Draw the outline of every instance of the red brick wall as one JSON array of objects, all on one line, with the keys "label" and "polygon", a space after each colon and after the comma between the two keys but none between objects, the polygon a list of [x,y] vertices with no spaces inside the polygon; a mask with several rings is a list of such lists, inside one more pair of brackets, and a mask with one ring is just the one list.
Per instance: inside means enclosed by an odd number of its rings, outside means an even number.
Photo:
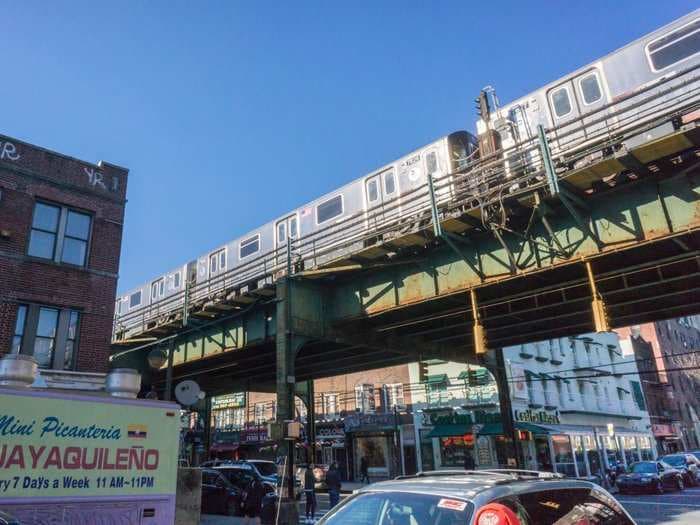
[{"label": "red brick wall", "polygon": [[[121,242],[128,170],[105,163],[90,164],[0,135],[0,266],[0,354],[8,351],[15,324],[17,304],[23,302],[73,308],[81,311],[77,369],[83,371],[106,371],[108,357]],[[93,216],[87,266],[83,268],[76,268],[26,256],[34,205],[37,198],[88,211]]]}]

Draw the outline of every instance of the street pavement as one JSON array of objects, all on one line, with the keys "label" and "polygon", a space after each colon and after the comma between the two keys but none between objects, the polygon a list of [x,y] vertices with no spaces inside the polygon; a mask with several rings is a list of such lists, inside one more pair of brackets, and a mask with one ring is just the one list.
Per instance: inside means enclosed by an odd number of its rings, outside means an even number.
[{"label": "street pavement", "polygon": [[616,495],[617,499],[626,509],[634,519],[638,525],[655,525],[659,524],[688,525],[700,525],[700,487],[688,488],[681,492],[668,492],[662,495]]},{"label": "street pavement", "polygon": [[[700,487],[687,488],[682,492],[668,492],[662,495],[615,495],[630,514],[638,525],[700,525]],[[204,515],[201,521],[202,525],[242,525],[244,522],[242,518],[231,518],[223,516]],[[329,510],[328,494],[317,494],[318,506],[316,518],[318,519]],[[300,524],[304,524],[304,513],[305,507],[303,498],[299,505],[300,517]],[[341,494],[341,499],[347,496]]]}]

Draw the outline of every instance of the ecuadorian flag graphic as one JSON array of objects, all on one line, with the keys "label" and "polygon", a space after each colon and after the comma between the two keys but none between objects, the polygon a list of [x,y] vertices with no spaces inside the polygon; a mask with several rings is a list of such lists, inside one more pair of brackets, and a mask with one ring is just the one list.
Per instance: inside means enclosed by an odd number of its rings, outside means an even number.
[{"label": "ecuadorian flag graphic", "polygon": [[129,438],[142,439],[147,437],[147,426],[138,424],[131,424],[127,426],[127,432]]}]

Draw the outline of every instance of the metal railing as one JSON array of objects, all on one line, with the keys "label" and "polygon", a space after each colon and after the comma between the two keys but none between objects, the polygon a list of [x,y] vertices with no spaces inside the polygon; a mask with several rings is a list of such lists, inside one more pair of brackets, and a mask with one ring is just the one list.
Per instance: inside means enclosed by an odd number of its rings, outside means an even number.
[{"label": "metal railing", "polygon": [[[696,75],[698,65],[638,90],[593,111],[581,115],[545,132],[559,178],[563,178],[593,157],[604,155],[628,139],[700,107],[700,76]],[[506,198],[546,188],[546,174],[538,137],[534,134],[511,147],[477,159],[464,160],[455,171],[434,182],[434,192],[440,221],[500,202]],[[318,268],[334,260],[342,259],[410,233],[420,233],[432,224],[430,191],[427,184],[403,194],[392,202],[347,217],[321,230],[293,241],[291,256],[295,270]],[[113,339],[118,340],[133,336],[175,317],[186,308],[200,307],[234,298],[230,295],[246,285],[271,284],[286,273],[288,253],[286,247],[279,247],[255,257],[203,282],[188,282],[184,290],[154,303],[115,317]],[[500,221],[505,225],[505,215]]]}]

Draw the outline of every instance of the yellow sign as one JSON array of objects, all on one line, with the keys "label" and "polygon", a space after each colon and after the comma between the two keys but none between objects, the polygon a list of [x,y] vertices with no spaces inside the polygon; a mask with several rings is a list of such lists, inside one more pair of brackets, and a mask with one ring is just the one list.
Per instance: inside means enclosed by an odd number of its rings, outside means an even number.
[{"label": "yellow sign", "polygon": [[3,498],[29,497],[122,496],[132,494],[171,494],[175,493],[179,437],[179,412],[177,406],[163,403],[82,395],[66,395],[32,391],[0,390],[0,504]]}]

